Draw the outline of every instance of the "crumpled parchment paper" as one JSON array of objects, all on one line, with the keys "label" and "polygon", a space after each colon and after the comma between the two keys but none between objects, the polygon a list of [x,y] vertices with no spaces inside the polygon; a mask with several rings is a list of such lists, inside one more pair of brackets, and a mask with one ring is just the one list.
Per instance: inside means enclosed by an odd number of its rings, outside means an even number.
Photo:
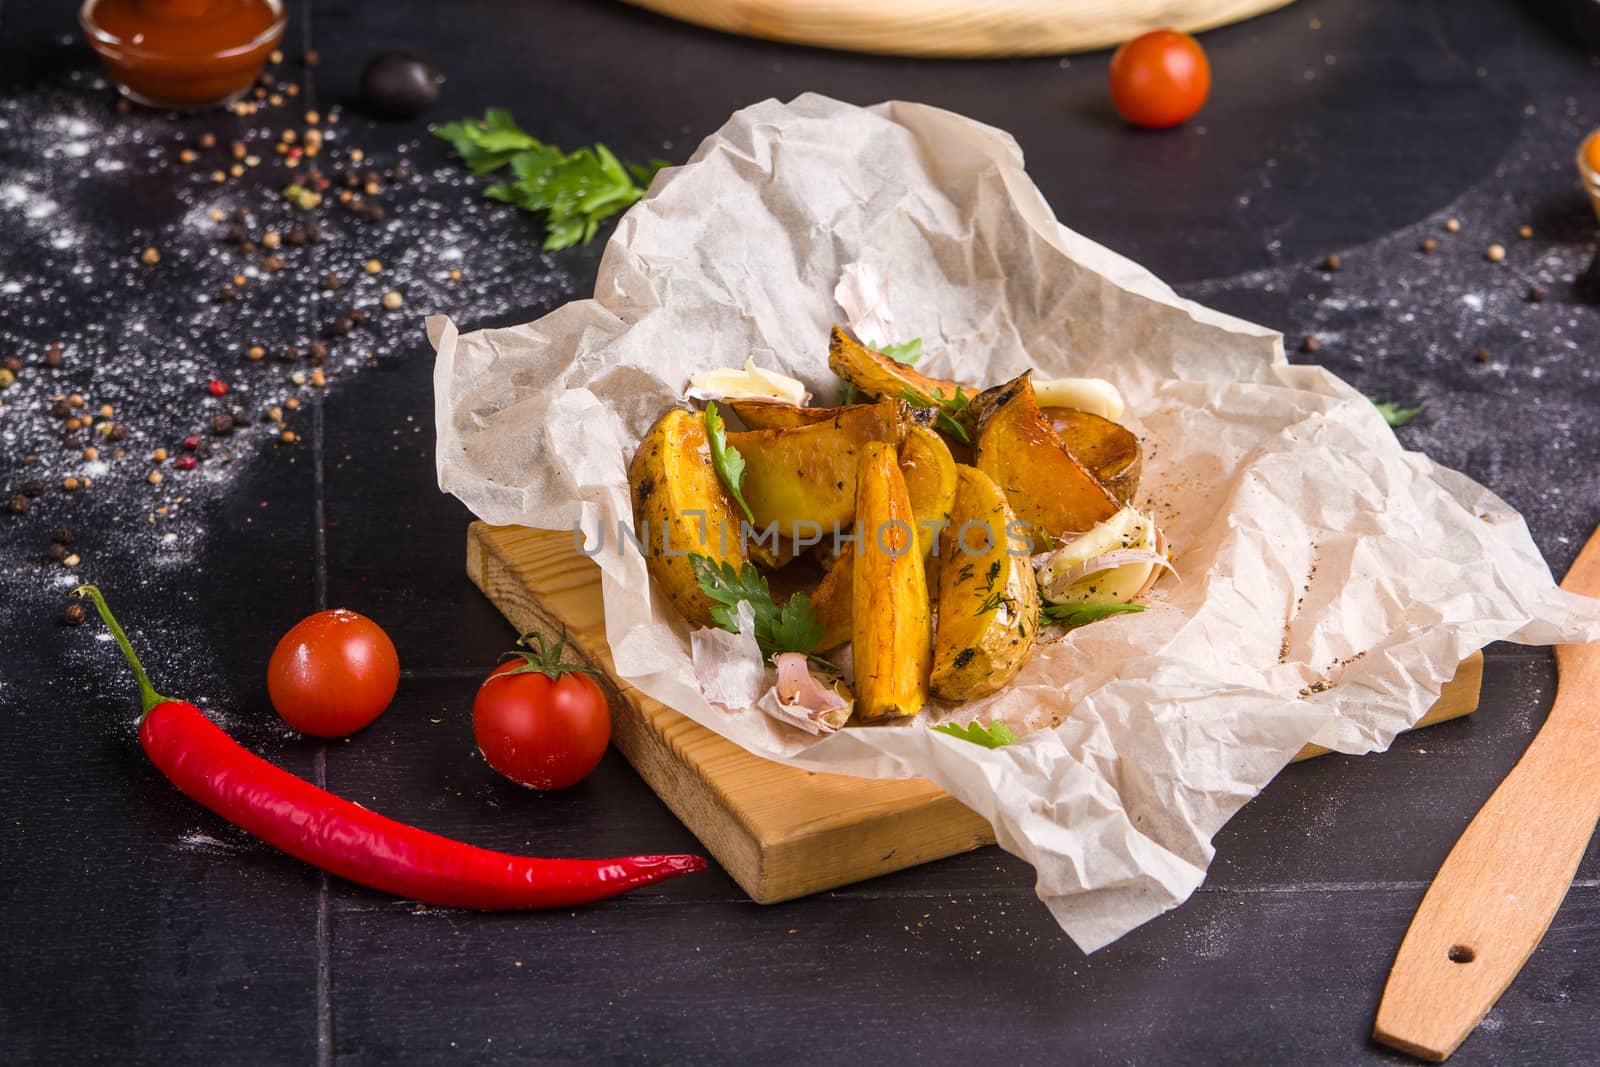
[{"label": "crumpled parchment paper", "polygon": [[[1287,365],[1278,334],[1182,300],[1146,270],[1062,227],[1024,171],[1020,150],[1007,134],[946,111],[898,101],[863,109],[809,93],[787,104],[767,100],[738,112],[681,167],[665,171],[620,222],[601,262],[595,293],[524,326],[462,335],[442,316],[428,322],[438,354],[435,376],[439,483],[488,522],[607,534],[600,554],[607,633],[621,674],[643,691],[761,756],[811,769],[871,777],[926,776],[990,820],[1000,844],[1037,868],[1037,892],[1079,947],[1091,952],[1184,900],[1203,880],[1216,831],[1310,740],[1351,754],[1381,749],[1429,707],[1464,656],[1494,640],[1540,643],[1600,639],[1600,603],[1558,591],[1521,518],[1488,490],[1401,447],[1367,399],[1321,368]],[[751,638],[690,628],[652,587],[639,551],[618,548],[617,523],[632,524],[626,470],[637,441],[699,370],[756,363],[801,378],[822,404],[839,396],[825,357],[836,283],[853,263],[882,275],[901,337],[924,339],[923,371],[988,387],[1033,366],[1043,377],[1100,376],[1118,384],[1147,451],[1140,500],[1167,532],[1182,580],[1162,579],[1143,614],[1115,616],[1042,646],[1002,694],[960,708],[938,707],[905,724],[811,736],[752,708],[772,676],[759,670],[696,673],[691,650],[755,659]],[[1004,719],[1025,738],[994,752],[927,729],[929,722]]]}]

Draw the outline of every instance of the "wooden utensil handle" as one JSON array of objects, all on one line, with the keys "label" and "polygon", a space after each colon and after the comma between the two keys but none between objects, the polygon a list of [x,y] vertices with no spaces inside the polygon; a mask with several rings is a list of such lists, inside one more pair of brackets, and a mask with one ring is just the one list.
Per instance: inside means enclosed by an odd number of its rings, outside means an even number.
[{"label": "wooden utensil handle", "polygon": [[[1600,754],[1600,642],[1558,647],[1559,687],[1550,715],[1524,755],[1470,824],[1445,861],[1426,894],[1403,941],[1379,1007],[1374,1034],[1383,1043],[1432,1061],[1447,1058],[1500,997],[1542,938],[1567,891],[1600,817],[1600,776],[1591,765]],[[1562,583],[1564,590],[1600,597],[1600,533],[1595,532]]]}]

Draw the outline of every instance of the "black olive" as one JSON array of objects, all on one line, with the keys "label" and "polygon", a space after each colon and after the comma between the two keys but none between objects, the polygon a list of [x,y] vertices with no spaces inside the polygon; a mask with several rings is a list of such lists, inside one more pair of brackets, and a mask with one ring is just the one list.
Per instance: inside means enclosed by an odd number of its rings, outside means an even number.
[{"label": "black olive", "polygon": [[359,93],[365,109],[379,117],[398,119],[414,118],[428,109],[437,99],[442,77],[432,65],[413,54],[402,52],[381,53],[368,62],[360,76]]}]

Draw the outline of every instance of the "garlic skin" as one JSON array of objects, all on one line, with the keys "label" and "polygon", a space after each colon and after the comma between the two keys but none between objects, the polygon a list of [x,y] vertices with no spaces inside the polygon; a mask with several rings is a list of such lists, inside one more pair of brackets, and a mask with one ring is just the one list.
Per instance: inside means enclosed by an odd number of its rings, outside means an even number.
[{"label": "garlic skin", "polygon": [[721,368],[695,374],[689,379],[688,398],[696,400],[718,400],[733,399],[770,400],[804,407],[812,396],[798,379],[758,367],[752,358],[746,360],[743,369]]},{"label": "garlic skin", "polygon": [[1172,569],[1168,561],[1166,539],[1151,519],[1131,507],[1124,507],[1111,517],[1057,549],[1034,559],[1041,596],[1048,602],[1059,604],[1098,604],[1129,603],[1145,592],[1153,583],[1161,568]]},{"label": "garlic skin", "polygon": [[1114,421],[1118,420],[1125,410],[1125,403],[1118,389],[1109,381],[1097,378],[1077,378],[1037,379],[1032,383],[1039,407],[1061,407],[1077,409]]}]

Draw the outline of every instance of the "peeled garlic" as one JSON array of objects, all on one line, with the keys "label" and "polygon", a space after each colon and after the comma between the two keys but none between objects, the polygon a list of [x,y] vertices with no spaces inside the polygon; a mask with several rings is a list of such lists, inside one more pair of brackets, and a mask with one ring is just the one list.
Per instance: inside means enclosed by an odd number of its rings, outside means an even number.
[{"label": "peeled garlic", "polygon": [[1041,595],[1048,602],[1062,604],[1130,603],[1152,584],[1158,568],[1171,568],[1166,559],[1166,540],[1150,518],[1126,506],[1110,518],[1056,550],[1035,561]]},{"label": "peeled garlic", "polygon": [[1107,380],[1096,378],[1064,378],[1060,379],[1036,379],[1032,382],[1039,407],[1061,407],[1077,409],[1115,421],[1120,418],[1125,409],[1123,398],[1115,386]]},{"label": "peeled garlic", "polygon": [[801,381],[785,375],[758,367],[752,358],[746,361],[743,369],[721,368],[698,373],[690,377],[688,395],[692,399],[736,399],[769,400],[802,406],[809,402],[810,395]]}]

